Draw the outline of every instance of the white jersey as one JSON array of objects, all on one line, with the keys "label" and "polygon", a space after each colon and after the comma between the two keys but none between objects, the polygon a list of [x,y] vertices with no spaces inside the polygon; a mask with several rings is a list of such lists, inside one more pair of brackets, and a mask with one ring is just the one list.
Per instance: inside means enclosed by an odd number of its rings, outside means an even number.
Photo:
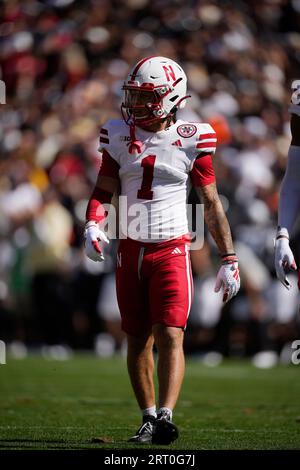
[{"label": "white jersey", "polygon": [[[100,151],[106,150],[119,166],[119,176],[121,184],[122,225],[120,229],[120,238],[128,237],[142,240],[146,242],[157,242],[181,236],[189,232],[188,225],[186,204],[190,186],[189,174],[193,167],[194,162],[200,153],[214,153],[216,146],[216,135],[209,123],[192,123],[180,120],[165,130],[153,133],[135,127],[136,139],[142,142],[142,153],[129,154],[130,132],[129,126],[122,120],[109,120],[102,127],[100,137]],[[124,220],[124,210],[127,212]]]},{"label": "white jersey", "polygon": [[291,114],[295,114],[299,116],[300,116],[300,80],[294,80],[291,85],[292,90],[291,103],[289,107],[289,111]]}]

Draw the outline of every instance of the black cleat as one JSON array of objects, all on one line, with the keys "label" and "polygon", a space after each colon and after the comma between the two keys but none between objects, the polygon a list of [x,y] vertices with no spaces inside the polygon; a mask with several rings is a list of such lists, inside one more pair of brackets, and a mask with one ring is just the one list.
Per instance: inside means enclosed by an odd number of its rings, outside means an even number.
[{"label": "black cleat", "polygon": [[161,412],[156,419],[155,426],[152,438],[152,444],[168,445],[177,439],[179,435],[178,429],[176,425],[171,421],[170,416],[168,412]]},{"label": "black cleat", "polygon": [[151,415],[147,415],[143,417],[143,423],[134,436],[129,439],[128,442],[143,444],[152,443],[152,438],[155,425],[156,418]]}]

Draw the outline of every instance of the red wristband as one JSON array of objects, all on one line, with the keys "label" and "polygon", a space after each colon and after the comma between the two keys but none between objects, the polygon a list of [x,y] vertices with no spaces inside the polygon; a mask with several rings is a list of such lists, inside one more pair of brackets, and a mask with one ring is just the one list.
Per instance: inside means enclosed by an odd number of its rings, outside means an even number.
[{"label": "red wristband", "polygon": [[235,262],[238,262],[238,259],[236,255],[235,254],[233,255],[222,256],[222,262],[223,266],[225,264],[231,264]]}]

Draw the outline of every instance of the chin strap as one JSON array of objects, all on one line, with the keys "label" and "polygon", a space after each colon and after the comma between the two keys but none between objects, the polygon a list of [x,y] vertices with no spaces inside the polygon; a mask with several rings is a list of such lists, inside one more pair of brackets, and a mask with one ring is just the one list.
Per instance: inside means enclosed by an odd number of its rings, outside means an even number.
[{"label": "chin strap", "polygon": [[143,145],[141,141],[136,139],[135,130],[135,125],[136,124],[132,123],[130,125],[130,136],[131,140],[129,144],[129,153],[132,154],[136,151],[140,154],[142,151],[142,145]]}]

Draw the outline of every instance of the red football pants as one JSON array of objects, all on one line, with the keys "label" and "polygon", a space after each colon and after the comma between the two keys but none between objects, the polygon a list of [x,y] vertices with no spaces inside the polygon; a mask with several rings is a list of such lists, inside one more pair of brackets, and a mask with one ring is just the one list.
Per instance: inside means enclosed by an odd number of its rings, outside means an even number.
[{"label": "red football pants", "polygon": [[125,239],[120,241],[117,257],[116,284],[118,301],[122,322],[122,329],[127,333],[133,336],[138,336],[148,333],[153,325],[157,323],[169,326],[185,328],[189,314],[193,293],[193,286],[189,250],[190,243],[188,236],[157,243],[145,243],[129,239]]}]

